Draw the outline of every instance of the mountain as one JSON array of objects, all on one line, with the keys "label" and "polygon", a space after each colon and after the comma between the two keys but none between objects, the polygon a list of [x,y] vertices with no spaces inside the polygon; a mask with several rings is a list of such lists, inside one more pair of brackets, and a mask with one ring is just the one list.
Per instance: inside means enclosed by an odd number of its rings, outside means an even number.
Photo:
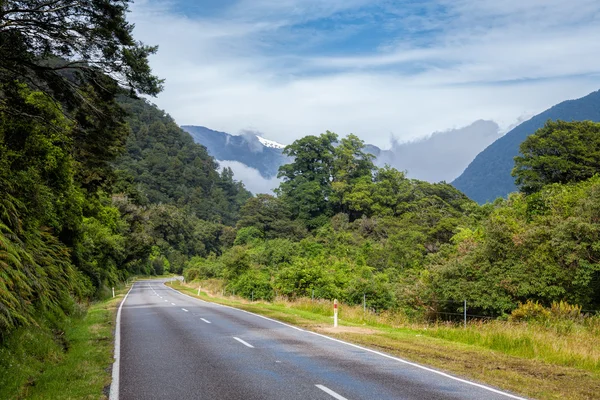
[{"label": "mountain", "polygon": [[472,199],[480,203],[484,203],[506,195],[517,190],[511,172],[514,166],[514,157],[518,155],[520,145],[526,138],[540,128],[549,120],[581,121],[588,120],[600,123],[600,90],[579,99],[565,101],[539,114],[524,122],[493,143],[479,154],[475,158],[464,171],[452,184]]},{"label": "mountain", "polygon": [[[490,144],[500,136],[498,125],[491,121],[478,120],[467,126],[435,133],[423,139],[401,143],[393,141],[390,149],[383,150],[374,145],[366,144],[365,151],[376,156],[375,163],[379,166],[389,165],[403,171],[407,171],[409,177],[431,182],[450,181],[458,176],[481,150]],[[279,167],[290,160],[281,153],[285,146],[250,132],[237,136],[200,126],[181,126],[184,130],[191,134],[196,143],[204,145],[215,159],[221,161],[221,165],[231,167],[237,177],[244,176],[254,182],[243,181],[252,192],[267,192],[278,184],[272,179],[276,176]]]},{"label": "mountain", "polygon": [[209,153],[217,160],[224,161],[235,161],[257,170],[263,178],[270,179],[276,176],[278,171],[279,166],[287,162],[287,157],[282,154],[282,150],[286,146],[264,138],[251,132],[248,132],[238,136],[229,134],[224,132],[215,131],[202,126],[194,126],[188,125],[180,127],[191,135],[196,143],[201,144],[207,148]]}]

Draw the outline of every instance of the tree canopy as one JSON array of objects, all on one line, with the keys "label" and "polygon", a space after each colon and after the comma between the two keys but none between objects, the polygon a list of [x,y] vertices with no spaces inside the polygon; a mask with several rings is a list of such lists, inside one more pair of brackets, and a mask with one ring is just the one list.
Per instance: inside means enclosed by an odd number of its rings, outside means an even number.
[{"label": "tree canopy", "polygon": [[560,121],[548,121],[545,126],[528,137],[520,146],[521,155],[515,158],[515,166],[512,173],[516,178],[516,183],[522,192],[529,194],[539,191],[543,186],[553,183],[566,183],[583,181],[590,178],[596,174],[600,173],[600,124],[589,121],[566,122]]}]

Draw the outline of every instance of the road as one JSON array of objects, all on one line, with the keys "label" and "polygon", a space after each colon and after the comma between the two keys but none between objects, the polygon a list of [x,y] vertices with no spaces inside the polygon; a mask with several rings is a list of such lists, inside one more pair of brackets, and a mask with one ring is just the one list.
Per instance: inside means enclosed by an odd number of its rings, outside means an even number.
[{"label": "road", "polygon": [[119,335],[114,374],[118,377],[112,388],[111,400],[156,399],[243,399],[247,400],[290,399],[354,400],[363,399],[514,399],[519,397],[445,375],[390,356],[368,350],[239,310],[191,298],[164,286],[163,281],[137,281],[124,301],[121,309]]}]

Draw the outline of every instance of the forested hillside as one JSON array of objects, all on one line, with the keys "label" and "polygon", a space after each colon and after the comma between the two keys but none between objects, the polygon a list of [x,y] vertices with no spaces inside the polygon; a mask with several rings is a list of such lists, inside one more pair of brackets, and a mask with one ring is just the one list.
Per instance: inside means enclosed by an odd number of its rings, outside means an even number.
[{"label": "forested hillside", "polygon": [[54,327],[81,304],[105,295],[110,287],[134,274],[154,274],[166,271],[180,271],[191,256],[218,255],[231,232],[241,206],[250,195],[240,183],[234,181],[230,169],[219,173],[215,161],[163,112],[136,96],[143,94],[156,95],[162,88],[162,81],[152,74],[146,58],[157,49],[135,41],[131,35],[132,27],[125,19],[127,2],[101,2],[82,0],[76,2],[32,0],[0,2],[0,340],[20,326]]},{"label": "forested hillside", "polygon": [[465,193],[472,199],[482,204],[488,201],[493,201],[498,197],[504,197],[516,190],[515,182],[511,175],[511,171],[514,165],[514,158],[519,154],[519,146],[528,136],[533,134],[538,129],[542,128],[548,120],[579,121],[591,120],[600,123],[600,91],[596,91],[582,98],[563,102],[524,122],[493,143],[478,155],[458,178],[452,182],[454,186]]}]

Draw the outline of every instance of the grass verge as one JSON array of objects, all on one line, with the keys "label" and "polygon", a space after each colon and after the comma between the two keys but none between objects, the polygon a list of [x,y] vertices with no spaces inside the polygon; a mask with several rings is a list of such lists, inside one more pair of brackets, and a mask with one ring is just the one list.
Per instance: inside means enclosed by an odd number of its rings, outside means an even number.
[{"label": "grass verge", "polygon": [[38,327],[21,328],[10,335],[0,348],[0,399],[106,399],[111,379],[111,368],[113,360],[113,334],[116,309],[128,289],[123,287],[115,298],[95,303],[64,320],[52,321],[43,317]]},{"label": "grass verge", "polygon": [[598,329],[575,325],[543,326],[538,324],[514,323],[499,321],[471,324],[466,328],[444,324],[434,325],[412,324],[403,317],[388,315],[364,315],[360,307],[340,306],[340,327],[332,328],[331,303],[306,299],[296,301],[252,302],[238,298],[218,296],[202,290],[197,296],[198,285],[187,285],[177,281],[168,283],[171,287],[194,297],[243,309],[317,332],[391,354],[463,377],[507,390],[525,397],[541,399],[598,399],[600,391],[600,335]]}]

